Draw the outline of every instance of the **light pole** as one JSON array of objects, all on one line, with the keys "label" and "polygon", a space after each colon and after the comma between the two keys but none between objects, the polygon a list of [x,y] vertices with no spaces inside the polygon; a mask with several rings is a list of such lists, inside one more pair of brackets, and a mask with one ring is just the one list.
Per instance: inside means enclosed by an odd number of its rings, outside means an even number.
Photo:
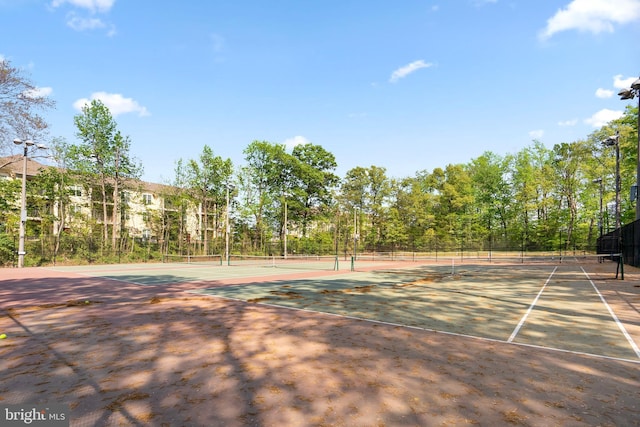
[{"label": "light pole", "polygon": [[47,149],[43,144],[36,144],[31,140],[27,140],[23,141],[17,138],[13,142],[17,145],[24,145],[23,156],[23,169],[22,176],[21,199],[21,209],[20,218],[19,237],[18,260],[18,268],[24,267],[25,245],[25,239],[27,215],[26,202],[26,191],[27,169],[27,160],[29,147],[35,146],[38,149]]},{"label": "light pole", "polygon": [[359,207],[354,207],[354,233],[353,237],[354,243],[354,261],[356,260],[357,256],[357,241],[359,236],[358,231],[357,224],[358,226],[357,219],[357,214],[359,210]]},{"label": "light pole", "polygon": [[602,143],[603,145],[608,146],[615,146],[616,152],[616,159],[615,182],[615,226],[616,230],[619,230],[621,226],[620,211],[620,180],[621,182],[620,173],[620,162],[619,139],[619,132],[616,132],[616,135],[607,137]]},{"label": "light pole", "polygon": [[284,206],[284,212],[283,235],[283,258],[287,260],[287,254],[288,250],[287,246],[288,224],[288,204],[287,199],[290,195],[287,191],[283,192]]},{"label": "light pole", "polygon": [[600,184],[599,185],[599,218],[598,222],[599,230],[599,236],[602,237],[603,233],[603,181],[601,177],[596,179],[595,179],[591,182]]},{"label": "light pole", "polygon": [[225,259],[228,266],[230,263],[230,242],[229,244],[230,236],[230,190],[233,190],[235,188],[233,184],[227,182],[226,187],[226,213],[225,236]]},{"label": "light pole", "polygon": [[640,208],[638,187],[640,187],[640,78],[632,83],[630,88],[622,89],[618,94],[621,100],[631,100],[638,96],[638,110],[637,121],[638,125],[637,132],[637,147],[636,170],[636,190],[635,194],[636,210],[635,219],[640,221]]},{"label": "light pole", "polygon": [[284,259],[287,259],[287,242],[288,226],[287,228],[288,217],[287,219],[288,213],[287,198],[288,194],[286,192],[283,194],[284,202],[284,214],[283,235],[284,240],[283,243],[283,247],[284,251],[283,255]]}]

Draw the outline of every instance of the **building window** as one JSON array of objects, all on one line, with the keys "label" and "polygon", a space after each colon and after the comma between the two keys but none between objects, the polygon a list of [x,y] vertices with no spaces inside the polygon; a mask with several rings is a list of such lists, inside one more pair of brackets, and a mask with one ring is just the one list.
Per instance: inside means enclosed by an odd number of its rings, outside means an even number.
[{"label": "building window", "polygon": [[146,206],[147,205],[152,203],[152,195],[148,193],[144,193],[142,196],[143,198],[143,202]]},{"label": "building window", "polygon": [[70,190],[70,194],[71,196],[82,197],[82,187],[80,186],[72,186],[68,189]]},{"label": "building window", "polygon": [[144,239],[149,239],[151,236],[151,230],[149,229],[144,229],[142,234]]}]

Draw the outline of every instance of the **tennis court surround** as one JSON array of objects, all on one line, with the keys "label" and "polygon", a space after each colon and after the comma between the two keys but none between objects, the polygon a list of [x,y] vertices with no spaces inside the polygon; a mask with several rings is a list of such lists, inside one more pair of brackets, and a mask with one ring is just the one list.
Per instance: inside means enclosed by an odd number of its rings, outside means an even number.
[{"label": "tennis court surround", "polygon": [[237,257],[228,264],[217,257],[198,257],[182,258],[180,263],[140,264],[126,266],[72,267],[72,271],[93,274],[123,282],[147,286],[184,285],[190,292],[216,297],[333,315],[507,342],[636,361],[640,359],[637,341],[632,338],[625,323],[619,319],[598,288],[598,282],[615,282],[617,263],[609,259],[590,255],[576,256],[538,256],[465,260],[449,258],[395,261],[381,257],[364,257],[352,264],[349,259],[338,260],[334,257],[304,257],[285,259],[281,257]]},{"label": "tennis court surround", "polygon": [[0,366],[7,375],[0,379],[0,388],[5,403],[22,403],[51,398],[71,405],[71,425],[462,425],[637,425],[640,413],[637,391],[640,386],[639,360],[635,346],[640,337],[639,302],[640,273],[632,268],[625,281],[615,280],[615,263],[588,262],[580,265],[564,260],[464,260],[440,258],[436,260],[357,260],[352,272],[348,261],[337,270],[250,266],[170,263],[7,270],[0,280],[0,304],[6,315],[0,319],[0,329],[9,336],[0,342]]}]

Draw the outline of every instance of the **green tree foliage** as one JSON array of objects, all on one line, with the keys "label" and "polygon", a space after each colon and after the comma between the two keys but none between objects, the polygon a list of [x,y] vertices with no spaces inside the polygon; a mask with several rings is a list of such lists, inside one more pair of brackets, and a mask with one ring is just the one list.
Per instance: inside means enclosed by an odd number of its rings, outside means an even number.
[{"label": "green tree foliage", "polygon": [[265,243],[273,233],[283,239],[284,227],[284,210],[287,209],[288,222],[295,227],[304,239],[307,235],[310,222],[322,222],[330,212],[332,196],[331,190],[337,185],[339,178],[334,174],[337,164],[334,156],[322,147],[310,143],[296,146],[289,154],[284,144],[276,144],[265,141],[254,141],[244,151],[247,166],[243,168],[241,180],[247,204],[247,211],[252,217],[253,228],[252,236],[254,247],[258,248],[258,242]]},{"label": "green tree foliage", "polygon": [[210,254],[210,249],[209,245],[211,234],[220,229],[222,214],[227,215],[220,206],[225,206],[226,192],[226,186],[230,183],[233,170],[231,159],[223,159],[219,156],[215,156],[212,149],[206,144],[198,160],[189,160],[186,166],[186,182],[200,208],[198,211],[201,216],[199,224],[199,243],[202,243],[202,254]]},{"label": "green tree foliage", "polygon": [[130,156],[130,137],[123,136],[117,128],[117,124],[107,107],[100,100],[92,100],[90,104],[83,106],[81,114],[75,115],[74,120],[77,130],[76,135],[80,143],[70,147],[68,154],[70,167],[81,177],[85,178],[85,185],[90,188],[97,179],[102,204],[103,248],[109,240],[109,223],[111,223],[111,249],[116,250],[116,242],[119,237],[121,224],[121,212],[120,207],[121,191],[126,180],[136,179],[142,174],[142,167],[135,159]]},{"label": "green tree foliage", "polygon": [[292,181],[290,189],[291,195],[297,203],[292,212],[301,223],[301,231],[303,236],[307,236],[307,230],[310,222],[320,218],[327,213],[326,208],[330,205],[332,197],[332,191],[340,180],[334,173],[337,165],[334,155],[318,145],[309,144],[295,146],[291,155],[298,162],[294,162]]},{"label": "green tree foliage", "polygon": [[[334,155],[317,144],[303,144],[289,151],[285,145],[255,140],[244,149],[245,163],[234,172],[231,160],[218,157],[208,145],[196,160],[177,161],[174,183],[161,191],[165,204],[160,212],[146,212],[148,225],[161,239],[163,253],[222,253],[221,238],[225,236],[227,183],[233,182],[236,188],[229,193],[232,206],[232,249],[246,253],[276,254],[284,249],[285,228],[290,253],[353,253],[393,251],[450,252],[463,254],[497,250],[544,251],[593,250],[596,237],[614,227],[615,175],[615,148],[601,144],[608,137],[619,133],[622,224],[635,220],[635,201],[628,198],[630,186],[636,183],[637,153],[637,107],[628,107],[624,115],[580,140],[547,147],[537,140],[518,152],[500,155],[488,151],[464,164],[452,164],[399,179],[388,177],[384,166],[352,167],[341,180],[336,174],[337,163]],[[95,258],[92,242],[101,240],[91,232],[91,225],[103,224],[102,247],[109,239],[106,217],[115,225],[110,237],[113,247],[119,230],[119,192],[140,169],[128,156],[130,140],[122,136],[105,106],[95,101],[75,117],[80,145],[59,144],[58,169],[45,172],[28,186],[28,204],[39,209],[40,221],[30,221],[28,235],[37,236],[43,260],[56,257],[59,251]],[[14,201],[19,191],[19,181],[0,181],[0,261],[12,262],[19,209]],[[92,201],[102,204],[103,214],[73,222],[68,188],[79,183],[91,191]]]}]

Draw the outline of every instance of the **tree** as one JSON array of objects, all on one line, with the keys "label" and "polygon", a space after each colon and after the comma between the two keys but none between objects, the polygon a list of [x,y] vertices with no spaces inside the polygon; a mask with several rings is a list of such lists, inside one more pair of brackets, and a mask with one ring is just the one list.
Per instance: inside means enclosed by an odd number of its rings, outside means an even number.
[{"label": "tree", "polygon": [[54,266],[60,250],[61,238],[65,232],[68,213],[68,209],[70,190],[69,188],[72,183],[72,178],[68,170],[67,165],[69,146],[64,140],[56,137],[49,148],[52,158],[57,166],[47,168],[34,178],[36,185],[43,197],[39,199],[47,203],[46,216],[44,208],[41,212],[41,216],[44,222],[49,218],[50,222],[50,227],[46,227],[46,229],[52,228],[53,240],[52,255]]},{"label": "tree", "polygon": [[497,234],[505,237],[507,230],[508,214],[512,197],[512,191],[511,186],[507,179],[509,175],[509,159],[501,157],[491,152],[485,152],[479,157],[470,161],[469,170],[473,184],[474,196],[476,203],[476,208],[481,218],[480,224],[486,228],[483,232],[489,239],[489,245],[493,245],[495,228],[501,232]]},{"label": "tree", "polygon": [[54,107],[55,102],[33,84],[23,70],[16,68],[6,59],[0,59],[0,153],[6,153],[10,152],[9,142],[16,138],[36,140],[42,140],[45,136],[48,125],[38,113],[41,110],[46,110]]},{"label": "tree", "polygon": [[117,129],[117,124],[107,107],[100,100],[94,100],[82,108],[82,113],[75,116],[74,121],[77,129],[76,136],[80,139],[81,143],[70,148],[69,155],[72,168],[91,180],[97,177],[102,199],[103,247],[109,240],[108,208],[109,204],[107,189],[111,188],[112,192],[111,196],[112,210],[111,214],[112,232],[112,249],[115,250],[120,226],[120,191],[125,180],[138,178],[142,172],[142,167],[129,155],[130,145],[130,139],[122,135]]},{"label": "tree", "polygon": [[[291,179],[295,182],[291,189],[292,195],[299,199],[301,207],[299,210],[302,224],[302,235],[306,237],[308,225],[312,220],[322,215],[322,210],[330,205],[331,199],[331,191],[337,184],[339,179],[333,172],[337,166],[335,156],[320,146],[309,143],[293,147],[292,156],[299,161],[293,171],[295,176]],[[293,209],[294,215],[297,210]]]},{"label": "tree", "polygon": [[589,154],[591,154],[587,148],[585,142],[580,141],[569,144],[567,143],[556,144],[553,148],[554,158],[553,165],[555,170],[556,182],[556,192],[558,203],[558,216],[560,219],[560,227],[566,234],[566,241],[565,246],[572,242],[575,242],[573,236],[578,218],[578,207],[579,195],[582,191],[584,181],[583,176],[584,165]]},{"label": "tree", "polygon": [[261,245],[265,243],[269,227],[275,224],[279,225],[281,236],[284,230],[284,220],[281,214],[284,208],[283,197],[292,187],[291,173],[294,162],[292,156],[286,153],[286,148],[284,144],[276,144],[265,141],[253,141],[244,151],[247,165],[242,174],[247,178],[243,181],[252,198],[246,200],[251,203],[251,207],[248,208],[254,217],[255,228],[254,239],[261,240]]},{"label": "tree", "polygon": [[[369,168],[355,167],[348,171],[341,187],[342,200],[347,210],[354,210],[369,217],[370,221],[370,226],[368,233],[365,237],[365,244],[376,246],[379,244],[382,236],[382,227],[385,214],[385,207],[389,201],[388,199],[391,194],[391,181],[386,177],[386,168],[375,166],[370,166]],[[361,221],[359,221],[358,230],[354,230],[354,234],[360,234],[364,227]]]},{"label": "tree", "polygon": [[436,220],[439,228],[441,241],[448,241],[456,246],[461,246],[465,243],[469,243],[476,236],[471,231],[471,227],[476,225],[473,217],[475,204],[472,181],[467,169],[462,165],[451,165],[446,166],[444,171],[438,171],[436,175],[442,175],[444,179],[439,181],[440,185],[436,188],[437,196]]},{"label": "tree", "polygon": [[209,242],[207,230],[209,227],[209,209],[213,207],[218,215],[214,216],[215,224],[213,224],[213,230],[217,230],[218,220],[220,216],[218,208],[225,197],[226,191],[226,186],[230,181],[233,170],[232,163],[230,159],[223,160],[220,156],[215,156],[212,149],[206,144],[198,160],[189,160],[186,169],[188,185],[192,190],[197,201],[200,203],[202,215],[202,223],[200,230],[204,254],[209,254]]}]

